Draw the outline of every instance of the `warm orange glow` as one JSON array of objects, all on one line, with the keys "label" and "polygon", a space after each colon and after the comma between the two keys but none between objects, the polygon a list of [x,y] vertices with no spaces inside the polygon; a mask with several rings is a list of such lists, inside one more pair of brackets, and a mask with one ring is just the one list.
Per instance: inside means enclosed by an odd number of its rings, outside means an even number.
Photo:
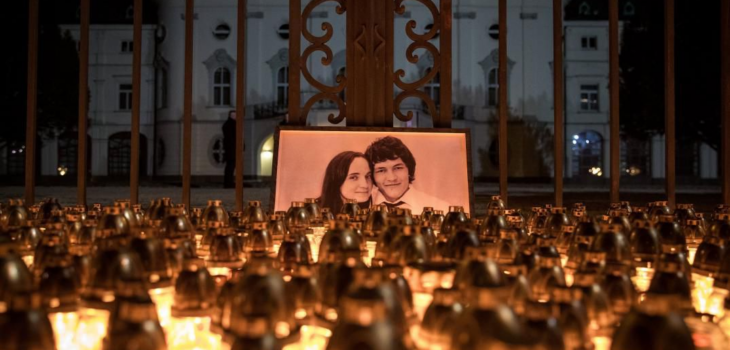
[{"label": "warm orange glow", "polygon": [[688,260],[691,266],[692,265],[693,265],[695,257],[698,247],[688,247]]},{"label": "warm orange glow", "polygon": [[650,268],[636,267],[636,275],[631,277],[631,279],[636,288],[639,293],[645,293],[649,288],[652,279],[654,274],[654,268]]},{"label": "warm orange glow", "polygon": [[54,336],[56,344],[56,348],[60,350],[76,349],[75,336],[76,336],[75,331],[79,323],[79,314],[76,312],[59,312],[57,313],[49,313],[48,315],[54,332]]},{"label": "warm orange glow", "polygon": [[412,327],[410,332],[415,344],[417,349],[422,350],[447,350],[451,348],[451,338],[447,335],[437,336],[439,335],[432,334],[421,329],[420,326],[417,325]]},{"label": "warm orange glow", "polygon": [[174,301],[174,287],[170,286],[171,287],[159,288],[150,290],[149,294],[156,307],[160,324],[167,333],[170,324],[171,314],[171,308]]},{"label": "warm orange glow", "polygon": [[102,350],[102,341],[106,334],[110,313],[106,310],[86,308],[81,308],[79,311],[79,323],[76,329],[75,341],[79,350]]},{"label": "warm orange glow", "polygon": [[597,336],[592,338],[592,341],[594,345],[594,350],[610,350],[611,346],[611,339],[610,337],[602,336]]},{"label": "warm orange glow", "polygon": [[169,329],[166,333],[167,343],[170,350],[222,350],[227,347],[222,341],[221,336],[210,332],[210,317],[186,317],[182,318],[172,317]]},{"label": "warm orange glow", "polygon": [[724,305],[724,300],[729,294],[728,290],[720,288],[713,288],[713,289],[707,302],[706,309],[706,313],[721,317],[725,314]]},{"label": "warm orange glow", "polygon": [[365,263],[368,267],[370,267],[372,263],[372,259],[374,258],[377,244],[377,242],[373,241],[367,241],[366,243],[366,247],[368,254],[368,256],[364,259]]},{"label": "warm orange glow", "polygon": [[713,288],[714,278],[698,274],[692,273],[692,280],[694,285],[692,289],[692,299],[693,305],[696,311],[700,313],[713,314],[708,307],[708,302],[713,292]]},{"label": "warm orange glow", "polygon": [[316,262],[318,261],[319,249],[322,240],[327,230],[323,227],[309,227],[311,233],[305,234],[310,244],[312,255],[313,260]]},{"label": "warm orange glow", "polygon": [[325,328],[314,326],[305,326],[307,325],[301,327],[300,333],[301,337],[298,342],[285,346],[282,350],[323,350],[326,348],[328,341],[332,334],[332,332]]},{"label": "warm orange glow", "polygon": [[433,299],[433,295],[426,293],[413,293],[413,304],[414,310],[420,320],[422,320],[428,307],[429,307]]},{"label": "warm orange glow", "polygon": [[23,261],[29,269],[31,269],[33,264],[34,258],[35,257],[31,254],[22,256]]}]

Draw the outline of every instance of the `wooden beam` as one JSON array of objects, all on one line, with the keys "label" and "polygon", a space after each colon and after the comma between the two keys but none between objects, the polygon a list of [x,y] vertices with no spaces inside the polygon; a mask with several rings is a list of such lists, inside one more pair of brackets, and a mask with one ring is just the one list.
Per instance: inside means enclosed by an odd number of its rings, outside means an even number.
[{"label": "wooden beam", "polygon": [[191,210],[191,194],[190,190],[191,186],[191,157],[192,147],[191,143],[192,133],[192,91],[193,37],[194,5],[194,0],[186,0],[185,23],[185,47],[184,55],[185,59],[184,72],[184,103],[183,126],[183,186],[182,201],[185,205],[187,210]]},{"label": "wooden beam", "polygon": [[721,100],[722,126],[722,148],[720,156],[722,157],[721,167],[722,185],[722,195],[724,204],[730,205],[730,1],[721,1],[721,41],[720,46],[722,51],[721,66],[721,81],[722,96]]},{"label": "wooden beam", "polygon": [[619,29],[618,15],[619,13],[618,4],[619,0],[609,0],[609,76],[610,98],[610,202],[620,202],[619,190],[620,176],[620,135],[619,112]]},{"label": "wooden beam", "polygon": [[38,24],[39,0],[29,0],[28,49],[27,96],[27,115],[25,151],[25,201],[28,206],[33,205],[35,201],[35,165],[36,132],[37,110],[37,72],[38,50]]},{"label": "wooden beam", "polygon": [[555,204],[558,208],[563,206],[564,147],[565,146],[564,125],[564,93],[563,70],[563,9],[562,0],[553,0],[553,82],[554,104],[554,186]]},{"label": "wooden beam", "polygon": [[452,120],[452,22],[452,0],[440,0],[441,32],[439,37],[440,43],[440,54],[441,58],[440,67],[440,92],[439,123],[434,127],[447,128],[451,128]]},{"label": "wooden beam", "polygon": [[133,87],[132,96],[131,138],[130,191],[130,197],[132,205],[138,204],[139,198],[140,140],[140,108],[141,86],[141,73],[142,27],[142,0],[134,0],[133,10],[134,14],[133,23],[133,60],[132,83]]},{"label": "wooden beam", "polygon": [[507,121],[509,108],[507,98],[507,68],[508,64],[507,57],[507,0],[499,0],[499,42],[498,46],[499,56],[498,76],[499,92],[499,125],[498,129],[499,169],[499,179],[500,195],[506,205],[508,201],[508,194],[507,190],[508,182],[508,162]]},{"label": "wooden beam", "polygon": [[87,189],[86,191],[88,170],[87,163],[87,140],[88,106],[88,77],[89,55],[89,37],[90,15],[90,0],[81,0],[79,47],[79,83],[78,106],[78,128],[77,151],[77,204],[86,206]]},{"label": "wooden beam", "polygon": [[669,207],[674,210],[676,202],[675,189],[676,184],[675,169],[675,163],[676,159],[675,154],[676,139],[675,134],[675,72],[674,43],[675,39],[674,16],[675,9],[674,0],[665,0],[665,6],[664,10],[665,20],[664,37],[665,41],[664,45],[665,91],[665,190]]},{"label": "wooden beam", "polygon": [[289,17],[289,68],[288,107],[287,124],[304,125],[307,120],[301,120],[300,111],[300,69],[301,31],[302,22],[301,13],[301,0],[290,0]]},{"label": "wooden beam", "polygon": [[245,103],[246,91],[245,72],[246,66],[245,62],[246,34],[246,26],[247,0],[238,0],[237,39],[237,60],[236,83],[236,142],[235,173],[236,208],[240,211],[244,209],[243,188],[244,166],[244,152],[243,150],[244,136]]}]

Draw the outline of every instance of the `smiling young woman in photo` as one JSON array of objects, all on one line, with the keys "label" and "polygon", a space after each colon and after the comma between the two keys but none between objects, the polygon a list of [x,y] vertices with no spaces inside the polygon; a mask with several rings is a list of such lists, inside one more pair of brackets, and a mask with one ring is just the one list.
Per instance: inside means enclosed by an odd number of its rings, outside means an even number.
[{"label": "smiling young woman in photo", "polygon": [[336,213],[340,212],[345,201],[349,199],[353,199],[357,201],[362,209],[369,207],[371,202],[372,179],[369,162],[361,152],[345,151],[334,157],[327,166],[322,188],[321,195],[318,200],[321,206],[330,208],[331,212]]}]

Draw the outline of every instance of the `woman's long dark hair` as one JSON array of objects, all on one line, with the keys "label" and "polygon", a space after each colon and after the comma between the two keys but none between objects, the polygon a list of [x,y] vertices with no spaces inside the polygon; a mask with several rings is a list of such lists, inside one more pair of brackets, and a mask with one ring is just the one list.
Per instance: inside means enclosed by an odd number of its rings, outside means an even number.
[{"label": "woman's long dark hair", "polygon": [[[366,159],[363,153],[351,151],[346,151],[338,154],[328,164],[323,182],[321,195],[318,200],[320,206],[330,208],[331,212],[336,214],[341,212],[343,201],[340,189],[342,185],[347,177],[351,163],[357,158],[362,158]],[[359,204],[361,207],[370,205],[370,198],[367,202]]]}]

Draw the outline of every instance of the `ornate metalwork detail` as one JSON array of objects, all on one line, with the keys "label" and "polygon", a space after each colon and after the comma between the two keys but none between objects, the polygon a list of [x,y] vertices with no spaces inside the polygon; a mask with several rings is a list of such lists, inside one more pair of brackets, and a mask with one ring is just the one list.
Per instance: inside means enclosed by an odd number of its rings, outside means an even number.
[{"label": "ornate metalwork detail", "polygon": [[[401,103],[407,98],[414,97],[422,100],[427,107],[432,116],[437,117],[439,112],[436,107],[435,101],[421,89],[431,81],[440,73],[441,61],[441,56],[438,48],[428,41],[435,38],[436,34],[441,30],[441,14],[435,4],[430,0],[412,0],[423,4],[430,12],[433,19],[433,25],[428,32],[422,34],[418,34],[413,30],[418,26],[415,20],[408,21],[406,25],[405,30],[407,37],[413,41],[406,49],[406,55],[407,61],[413,64],[418,64],[420,57],[414,53],[419,49],[423,49],[430,53],[433,58],[433,64],[424,76],[413,82],[402,81],[406,74],[404,69],[399,69],[395,71],[394,80],[394,84],[403,91],[398,93],[394,101],[394,115],[400,120],[406,122],[411,120],[414,113],[410,111],[405,114],[401,112],[400,107]],[[402,15],[405,11],[404,0],[395,0],[395,13]]]},{"label": "ornate metalwork detail", "polygon": [[347,84],[347,78],[339,75],[335,81],[336,85],[328,85],[316,79],[309,70],[307,62],[311,55],[316,52],[320,52],[325,55],[321,60],[321,64],[325,66],[331,65],[333,58],[333,53],[331,49],[327,44],[334,34],[333,26],[328,22],[323,22],[320,27],[324,33],[320,36],[316,36],[310,32],[306,21],[312,17],[314,8],[326,2],[330,1],[337,2],[336,13],[342,15],[346,10],[345,0],[313,0],[307,4],[302,13],[302,17],[301,33],[304,38],[311,43],[302,53],[299,59],[299,65],[301,73],[309,84],[320,92],[308,99],[301,110],[301,120],[305,121],[314,104],[322,100],[329,100],[334,102],[339,108],[339,114],[336,118],[333,113],[329,115],[328,120],[332,123],[336,124],[342,121],[346,115],[345,104],[339,96],[340,92],[344,91]]}]

